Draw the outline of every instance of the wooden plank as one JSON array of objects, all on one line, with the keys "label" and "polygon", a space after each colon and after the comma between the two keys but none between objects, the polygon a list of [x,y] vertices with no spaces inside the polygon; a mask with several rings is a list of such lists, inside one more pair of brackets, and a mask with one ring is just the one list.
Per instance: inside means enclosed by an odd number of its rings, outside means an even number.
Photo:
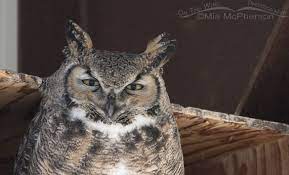
[{"label": "wooden plank", "polygon": [[214,119],[220,121],[232,123],[242,124],[247,127],[251,128],[260,129],[266,130],[267,129],[278,131],[278,132],[283,133],[289,134],[289,125],[282,123],[269,121],[258,119],[248,117],[238,116],[236,115],[223,113],[217,112],[191,107],[189,107],[185,108],[179,105],[175,104],[172,105],[174,111],[179,111],[182,113],[190,115],[197,116],[204,118]]},{"label": "wooden plank", "polygon": [[[289,170],[288,164],[289,162],[289,135],[280,132],[288,133],[289,129],[288,125],[272,122],[231,115],[193,108],[184,108],[174,105],[175,116],[180,130],[183,153],[185,162],[186,174],[203,175],[203,174],[210,175],[258,175],[289,175]],[[273,128],[278,130],[271,130]]]},{"label": "wooden plank", "polygon": [[34,76],[18,73],[6,70],[0,70],[0,110],[4,108],[5,106],[15,102],[36,91],[40,86],[42,82],[41,78]]}]

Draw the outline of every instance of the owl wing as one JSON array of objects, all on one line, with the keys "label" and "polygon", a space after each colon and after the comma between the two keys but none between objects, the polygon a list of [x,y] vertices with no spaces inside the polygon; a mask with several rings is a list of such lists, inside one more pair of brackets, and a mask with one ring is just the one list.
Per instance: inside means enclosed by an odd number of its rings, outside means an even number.
[{"label": "owl wing", "polygon": [[29,75],[5,70],[0,70],[0,132],[5,134],[0,134],[0,148],[1,152],[0,157],[1,163],[0,170],[2,173],[2,167],[4,172],[8,169],[12,169],[11,166],[13,164],[19,144],[22,140],[23,146],[19,147],[19,152],[17,157],[19,157],[19,154],[24,154],[24,148],[27,143],[27,137],[23,139],[23,135],[35,113],[38,108],[38,105],[40,101],[40,94],[38,91],[42,83],[42,79],[36,76]]}]

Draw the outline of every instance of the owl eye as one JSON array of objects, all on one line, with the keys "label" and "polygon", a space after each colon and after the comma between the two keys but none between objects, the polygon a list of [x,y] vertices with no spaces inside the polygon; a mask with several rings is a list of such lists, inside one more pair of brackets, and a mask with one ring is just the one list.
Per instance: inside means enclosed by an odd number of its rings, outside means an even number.
[{"label": "owl eye", "polygon": [[99,86],[99,84],[97,80],[91,79],[86,79],[81,81],[83,82],[83,83],[88,86]]},{"label": "owl eye", "polygon": [[143,89],[144,86],[140,84],[134,83],[131,84],[126,87],[129,91],[130,90],[134,91]]}]

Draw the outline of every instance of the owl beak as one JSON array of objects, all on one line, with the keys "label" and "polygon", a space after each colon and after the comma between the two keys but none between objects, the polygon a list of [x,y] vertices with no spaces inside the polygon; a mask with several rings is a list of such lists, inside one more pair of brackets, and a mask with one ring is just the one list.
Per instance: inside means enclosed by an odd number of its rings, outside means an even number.
[{"label": "owl beak", "polygon": [[114,97],[110,95],[109,94],[107,101],[105,105],[105,112],[108,117],[111,118],[115,112],[115,97]]}]

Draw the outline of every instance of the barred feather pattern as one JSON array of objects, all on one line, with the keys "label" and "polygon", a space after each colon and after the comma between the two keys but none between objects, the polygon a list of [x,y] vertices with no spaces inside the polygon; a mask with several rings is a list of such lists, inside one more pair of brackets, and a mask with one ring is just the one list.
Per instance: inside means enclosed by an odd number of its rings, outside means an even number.
[{"label": "barred feather pattern", "polygon": [[[42,100],[38,112],[32,121],[19,149],[15,163],[14,170],[14,175],[62,175],[66,174],[109,175],[184,175],[184,164],[178,129],[172,113],[170,102],[162,75],[162,66],[167,63],[175,47],[175,40],[169,40],[168,34],[161,34],[149,43],[144,53],[137,54],[94,50],[89,35],[73,22],[69,20],[66,34],[68,45],[63,51],[66,58],[58,70],[49,77],[41,79],[41,86],[37,86],[42,95]],[[128,88],[129,84],[140,83],[141,90],[137,91]],[[92,80],[92,83],[83,83],[84,79]]]}]

